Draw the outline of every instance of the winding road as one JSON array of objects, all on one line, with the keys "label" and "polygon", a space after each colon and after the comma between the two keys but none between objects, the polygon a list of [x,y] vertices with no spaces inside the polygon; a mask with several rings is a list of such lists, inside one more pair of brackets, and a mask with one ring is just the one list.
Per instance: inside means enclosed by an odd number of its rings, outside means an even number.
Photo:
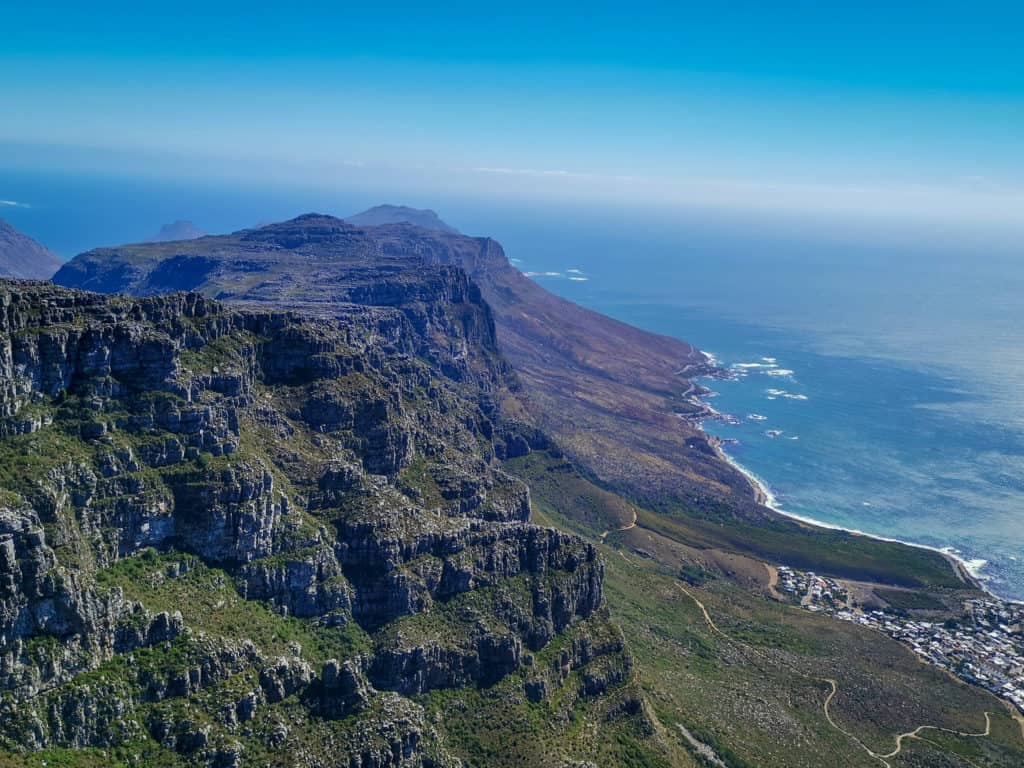
[{"label": "winding road", "polygon": [[891,768],[887,760],[897,756],[902,751],[904,739],[913,738],[920,738],[919,734],[925,730],[934,730],[953,734],[961,737],[972,738],[988,737],[991,732],[991,717],[989,712],[984,712],[986,726],[984,731],[976,733],[962,732],[938,726],[928,725],[921,725],[911,731],[899,734],[895,738],[895,749],[889,753],[881,754],[870,749],[858,738],[838,725],[832,717],[829,708],[833,699],[838,692],[838,683],[832,678],[821,678],[831,686],[831,690],[824,703],[825,716],[830,724],[857,744],[869,754]]},{"label": "winding road", "polygon": [[[635,507],[631,507],[632,516],[632,520],[629,524],[613,530],[614,532],[621,532],[631,530],[637,526],[638,515]],[[599,535],[602,543],[610,533],[613,532],[612,530],[606,530]]]},{"label": "winding road", "polygon": [[[823,704],[824,715],[828,723],[862,749],[873,758],[879,761],[887,768],[892,768],[889,760],[899,755],[902,750],[904,741],[908,739],[921,739],[927,741],[920,735],[922,731],[933,730],[948,733],[965,738],[982,738],[989,737],[991,733],[991,712],[984,712],[986,725],[984,731],[976,733],[962,732],[934,725],[921,725],[911,731],[898,734],[895,738],[895,750],[884,754],[875,752],[856,736],[843,728],[832,717],[830,706],[839,690],[837,681],[830,678],[812,678],[828,683],[831,689]],[[716,625],[703,602],[689,590],[677,582],[675,586],[694,602],[700,610],[709,628],[714,632],[730,642],[744,647],[756,653],[760,653],[755,648],[728,635]],[[1024,718],[1015,717],[1021,728],[1022,741],[1024,739]],[[798,674],[806,678],[811,679],[807,674],[790,667]]]}]

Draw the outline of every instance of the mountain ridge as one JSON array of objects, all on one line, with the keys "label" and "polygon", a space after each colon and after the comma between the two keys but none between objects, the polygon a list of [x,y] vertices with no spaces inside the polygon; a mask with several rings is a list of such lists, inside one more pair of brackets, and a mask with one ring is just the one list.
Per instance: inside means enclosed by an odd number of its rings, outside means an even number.
[{"label": "mountain ridge", "polygon": [[162,225],[160,229],[154,236],[149,239],[149,242],[163,242],[182,241],[200,238],[208,234],[196,226],[193,222],[186,220],[178,220]]},{"label": "mountain ridge", "polygon": [[[332,276],[377,259],[383,263],[403,258],[463,268],[479,287],[498,320],[499,343],[539,402],[549,401],[542,418],[568,450],[591,463],[603,479],[641,494],[652,487],[682,498],[707,491],[706,483],[694,484],[694,475],[718,479],[713,493],[750,502],[755,497],[745,478],[713,454],[705,435],[675,415],[694,408],[678,396],[689,387],[679,370],[710,370],[705,357],[690,344],[637,329],[555,296],[511,266],[499,243],[490,238],[427,230],[404,223],[363,227],[323,214],[307,214],[282,223],[167,247],[149,244],[98,249],[76,256],[54,278],[58,284],[85,289],[146,295],[173,289],[196,290],[229,301],[268,301],[322,311],[340,298],[331,292]],[[602,414],[609,409],[633,415],[625,424],[604,424]],[[170,269],[180,276],[169,282]],[[587,395],[572,397],[572,389]]]},{"label": "mountain ridge", "polygon": [[442,220],[434,210],[428,209],[418,209],[402,205],[381,204],[370,208],[357,214],[345,217],[345,221],[358,226],[376,226],[407,223],[425,229],[443,232],[450,234],[460,234],[458,230]]},{"label": "mountain ridge", "polygon": [[[511,265],[499,243],[493,239],[428,230],[404,223],[362,227],[325,214],[310,213],[276,224],[179,243],[125,245],[91,250],[72,259],[54,276],[54,282],[74,288],[148,296],[186,289],[246,307],[291,308],[313,317],[328,317],[349,305],[391,306],[396,298],[434,286],[406,306],[425,319],[439,283],[480,294],[494,328],[500,354],[514,370],[520,391],[495,392],[494,398],[512,418],[549,437],[589,478],[658,514],[647,527],[680,542],[720,548],[831,575],[906,586],[960,585],[964,582],[942,554],[890,544],[789,519],[765,507],[749,480],[723,458],[698,422],[708,411],[692,399],[694,377],[719,373],[704,354],[686,342],[647,332],[557,297]],[[450,354],[451,339],[434,336],[435,354]],[[464,276],[453,281],[445,270]],[[528,435],[520,451],[531,448]]]},{"label": "mountain ridge", "polygon": [[[392,289],[389,306],[352,305],[323,320],[281,310],[230,308],[192,292],[133,298],[76,291],[40,283],[0,281],[0,330],[12,341],[0,361],[0,452],[0,764],[5,751],[103,748],[145,765],[333,765],[451,768],[461,765],[439,731],[439,698],[447,692],[494,688],[528,706],[593,715],[635,749],[642,748],[629,733],[645,723],[620,631],[611,623],[603,595],[603,563],[592,544],[572,534],[532,523],[528,486],[501,470],[497,459],[519,437],[490,397],[507,379],[480,296],[444,281],[465,282],[464,272],[428,267]],[[614,740],[593,740],[580,756],[618,750]],[[522,759],[532,761],[539,745],[525,746]],[[456,343],[438,349],[439,335]]]},{"label": "mountain ridge", "polygon": [[[690,344],[640,331],[555,297],[512,267],[498,242],[397,223],[363,228],[319,213],[195,241],[100,248],[75,258],[55,279],[132,294],[109,296],[28,283],[0,284],[0,325],[11,340],[1,394],[0,584],[14,583],[14,594],[0,593],[0,669],[16,673],[0,682],[0,766],[5,750],[101,747],[125,763],[163,765],[330,765],[412,768],[615,765],[698,766],[709,753],[728,765],[815,768],[830,756],[867,768],[873,760],[828,719],[831,704],[849,731],[882,738],[889,725],[932,723],[971,733],[965,722],[999,704],[921,665],[907,649],[863,628],[772,601],[769,561],[854,577],[859,601],[876,600],[870,581],[929,589],[927,605],[953,605],[978,593],[958,580],[940,555],[787,521],[759,507],[747,487],[714,487],[717,456],[707,439],[689,440],[688,377],[713,370]],[[1003,725],[990,751],[1008,768],[1019,755]],[[116,709],[128,735],[82,713]],[[832,680],[843,696],[825,700],[814,675]],[[44,622],[50,598],[65,606],[59,622]],[[662,469],[673,454],[688,457],[680,472]]]},{"label": "mountain ridge", "polygon": [[20,232],[7,222],[0,218],[0,277],[31,279],[49,279],[57,272],[63,263],[59,257],[41,244]]}]

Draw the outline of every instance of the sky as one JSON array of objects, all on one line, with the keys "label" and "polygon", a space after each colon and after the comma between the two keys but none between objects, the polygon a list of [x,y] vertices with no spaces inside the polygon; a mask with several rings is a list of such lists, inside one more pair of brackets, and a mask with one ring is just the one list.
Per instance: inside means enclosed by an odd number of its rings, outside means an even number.
[{"label": "sky", "polygon": [[147,11],[141,3],[16,3],[0,0],[0,167],[235,178],[341,186],[406,185],[421,195],[435,189],[487,198],[591,200],[638,204],[688,204],[975,220],[1024,226],[1024,3],[973,2],[733,0],[657,3],[488,3],[261,3],[178,2]]}]

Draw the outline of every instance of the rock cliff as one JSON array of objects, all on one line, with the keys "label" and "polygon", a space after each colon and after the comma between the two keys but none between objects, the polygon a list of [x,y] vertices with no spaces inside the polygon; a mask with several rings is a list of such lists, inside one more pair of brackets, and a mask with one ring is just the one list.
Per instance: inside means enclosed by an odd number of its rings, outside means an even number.
[{"label": "rock cliff", "polygon": [[498,404],[517,385],[498,354],[491,312],[463,271],[439,265],[356,279],[346,288],[349,300],[318,319],[250,304],[237,310],[191,292],[131,299],[15,281],[0,282],[0,747],[7,750],[97,749],[149,764],[254,765],[443,766],[460,762],[432,708],[432,693],[510,684],[522,701],[545,707],[556,690],[560,706],[614,695],[631,702],[629,657],[602,604],[603,566],[593,547],[575,536],[530,524],[529,489],[499,468],[498,459],[525,438]]},{"label": "rock cliff", "polygon": [[712,370],[704,356],[690,344],[635,328],[556,296],[509,264],[501,245],[491,238],[466,236],[438,226],[424,213],[384,206],[345,220],[311,213],[282,223],[189,242],[129,245],[89,251],[68,262],[53,279],[60,285],[93,290],[148,295],[175,290],[195,290],[227,301],[273,303],[321,313],[330,312],[340,302],[394,306],[411,278],[438,269],[457,269],[469,276],[466,290],[479,292],[488,304],[500,351],[515,369],[525,394],[524,403],[529,418],[558,441],[560,447],[605,483],[653,505],[673,504],[717,510],[724,504],[737,511],[757,515],[751,484],[712,450],[705,435],[687,419],[700,409],[683,394],[692,390],[687,379]]}]

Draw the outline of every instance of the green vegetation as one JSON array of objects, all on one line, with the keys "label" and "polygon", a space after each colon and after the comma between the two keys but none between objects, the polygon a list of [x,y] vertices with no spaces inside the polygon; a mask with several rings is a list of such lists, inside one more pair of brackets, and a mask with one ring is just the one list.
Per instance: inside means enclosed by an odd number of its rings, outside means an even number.
[{"label": "green vegetation", "polygon": [[634,507],[620,496],[603,489],[582,477],[570,462],[547,452],[536,451],[504,463],[506,470],[527,482],[534,494],[562,509],[571,510],[571,515],[564,520],[564,525],[574,531],[588,535],[609,531],[613,532],[631,522]]},{"label": "green vegetation", "polygon": [[874,593],[888,604],[890,609],[902,611],[924,610],[929,611],[948,611],[946,604],[932,595],[919,591],[876,588]]},{"label": "green vegetation", "polygon": [[33,499],[39,491],[36,481],[54,469],[67,463],[92,458],[93,452],[79,437],[76,424],[73,432],[64,424],[43,425],[38,431],[29,434],[7,437],[0,440],[0,486],[9,494],[15,493],[26,499]]},{"label": "green vegetation", "polygon": [[[724,550],[834,576],[901,586],[961,588],[965,587],[947,560],[938,553],[834,530],[803,525],[781,517],[766,518],[756,525],[737,517],[724,506],[715,514],[690,512],[682,509],[655,511],[638,508],[638,526],[677,543],[700,550]],[[609,523],[623,519],[621,498],[598,487],[563,460],[541,451],[506,462],[509,471],[527,481],[537,496],[559,509],[567,510],[564,523],[578,532],[594,533],[616,527]]]},{"label": "green vegetation", "polygon": [[618,638],[618,631],[605,616],[596,616],[553,641],[533,657],[530,666],[486,688],[433,691],[419,699],[431,715],[443,720],[449,751],[463,759],[467,768],[513,768],[524,765],[552,768],[587,759],[601,766],[628,766],[638,768],[688,768],[696,765],[679,745],[657,738],[639,700],[640,692],[631,679],[597,700],[580,697],[585,675],[594,675],[594,669],[573,670],[552,689],[544,700],[535,704],[524,697],[523,682],[540,671],[558,669],[564,648],[583,639],[595,644],[613,642]]},{"label": "green vegetation", "polygon": [[[263,653],[274,655],[289,655],[293,644],[301,645],[303,658],[319,663],[331,658],[345,659],[370,648],[369,637],[353,622],[340,627],[319,626],[307,620],[281,616],[260,602],[243,599],[238,593],[231,578],[226,572],[206,565],[193,556],[172,552],[160,553],[150,549],[136,556],[120,560],[112,567],[98,571],[96,578],[99,587],[120,587],[129,599],[138,600],[151,611],[180,611],[187,626],[215,637],[230,639],[244,638],[252,640]],[[178,566],[185,574],[173,578],[167,575],[171,566]]]},{"label": "green vegetation", "polygon": [[247,362],[247,354],[252,354],[253,336],[238,331],[234,331],[217,337],[196,348],[183,350],[180,359],[182,365],[196,373],[211,373],[216,368],[226,367],[243,368]]},{"label": "green vegetation", "polygon": [[[606,593],[612,617],[622,628],[636,664],[637,679],[663,732],[675,734],[681,746],[687,746],[675,724],[681,724],[730,768],[817,768],[826,765],[878,768],[880,762],[829,723],[823,712],[831,678],[837,681],[838,693],[829,709],[839,724],[878,752],[892,751],[896,735],[927,723],[969,733],[984,730],[984,712],[992,713],[993,733],[987,740],[953,736],[908,742],[903,753],[888,761],[893,768],[929,765],[967,766],[958,756],[983,766],[1017,766],[1024,760],[1024,739],[1000,701],[983,691],[960,683],[937,668],[922,664],[902,645],[867,629],[769,600],[734,578],[703,579],[708,568],[685,558],[702,557],[717,563],[721,555],[699,528],[686,528],[686,547],[662,535],[663,530],[683,538],[675,517],[665,526],[654,525],[658,515],[640,510],[639,527],[617,538],[612,533],[602,548],[606,565]],[[546,481],[547,466],[537,458],[509,462],[510,468],[530,476],[536,521],[588,531],[597,540],[598,532],[578,519],[572,500],[579,497],[588,481],[561,470],[558,483]],[[721,633],[711,628],[686,588],[703,603]],[[902,596],[918,594],[908,590],[890,590]],[[640,557],[633,550],[642,550],[650,556]]]},{"label": "green vegetation", "polygon": [[113,766],[146,766],[146,768],[183,768],[190,764],[184,757],[149,740],[142,740],[111,748],[88,748],[78,749],[52,748],[26,754],[11,755],[0,752],[0,768],[109,768]]},{"label": "green vegetation", "polygon": [[692,586],[700,587],[704,586],[716,577],[715,573],[696,564],[684,563],[679,570],[679,578]]},{"label": "green vegetation", "polygon": [[800,568],[838,577],[908,586],[964,587],[946,559],[936,553],[846,532],[806,526],[780,518],[765,521],[758,526],[735,520],[727,524],[710,522],[692,518],[682,512],[672,516],[650,513],[642,517],[642,525],[673,539],[695,544],[731,550]]},{"label": "green vegetation", "polygon": [[[997,766],[1019,765],[1023,755],[1012,723],[989,696],[955,682],[877,634],[763,598],[768,572],[760,558],[891,585],[962,587],[939,555],[770,518],[756,520],[712,502],[653,510],[600,486],[556,452],[535,452],[503,464],[532,487],[535,520],[581,534],[600,548],[604,571],[585,542],[494,520],[523,510],[527,495],[491,461],[501,448],[489,403],[496,399],[520,407],[502,381],[491,338],[472,339],[449,361],[460,376],[439,378],[437,365],[393,351],[396,335],[429,323],[430,303],[418,292],[406,318],[391,308],[345,326],[288,320],[274,339],[225,329],[239,326],[205,314],[183,318],[180,304],[157,307],[166,324],[141,337],[154,377],[80,377],[52,402],[41,395],[22,411],[38,431],[0,441],[0,504],[32,503],[46,533],[17,538],[18,556],[41,566],[20,569],[20,593],[41,616],[117,625],[113,631],[55,637],[32,625],[13,667],[32,683],[1,699],[3,746],[16,750],[30,743],[119,744],[115,749],[43,750],[18,763],[46,766],[230,764],[240,743],[248,764],[275,766],[340,759],[339,747],[382,755],[415,733],[426,761],[450,752],[469,766],[562,766],[587,759],[599,765],[694,767],[708,762],[681,726],[729,768],[874,764],[875,759],[827,718],[824,704],[836,680],[830,714],[872,748],[887,750],[895,734],[924,723],[975,731],[985,711],[995,711],[992,737],[981,741],[941,733],[906,750],[924,763],[939,754]],[[452,328],[468,334],[489,328],[482,306],[466,304],[440,312],[442,324],[414,341],[440,357]],[[879,595],[902,610],[924,609],[928,598],[892,588]],[[345,661],[339,709],[322,669],[328,659]],[[140,326],[141,307],[120,298],[100,307],[102,315],[128,311]],[[154,741],[197,740],[172,753]],[[606,604],[594,600],[603,571]],[[430,691],[412,698],[382,689]],[[21,525],[38,524],[26,510]],[[43,303],[21,297],[36,312]]]},{"label": "green vegetation", "polygon": [[762,599],[721,578],[697,592],[716,624],[732,641],[711,630],[694,602],[678,589],[671,574],[660,574],[658,566],[638,559],[608,556],[608,597],[612,612],[631,642],[641,681],[662,724],[681,722],[704,742],[726,748],[718,754],[738,756],[727,764],[786,767],[832,765],[840,754],[842,765],[870,766],[879,764],[826,722],[822,705],[829,690],[824,678],[837,679],[840,693],[831,710],[842,726],[879,751],[891,751],[895,735],[928,723],[965,731],[983,731],[985,711],[993,712],[1003,728],[984,745],[968,739],[952,739],[965,748],[990,752],[994,759],[986,765],[1012,766],[1024,757],[1024,745],[1000,702],[984,692],[956,682],[937,669],[921,664],[900,644],[861,628]]},{"label": "green vegetation", "polygon": [[417,456],[409,466],[403,470],[398,479],[398,487],[407,492],[418,493],[418,500],[426,509],[435,509],[441,506],[443,499],[438,484],[429,470],[430,464],[425,457]]}]

